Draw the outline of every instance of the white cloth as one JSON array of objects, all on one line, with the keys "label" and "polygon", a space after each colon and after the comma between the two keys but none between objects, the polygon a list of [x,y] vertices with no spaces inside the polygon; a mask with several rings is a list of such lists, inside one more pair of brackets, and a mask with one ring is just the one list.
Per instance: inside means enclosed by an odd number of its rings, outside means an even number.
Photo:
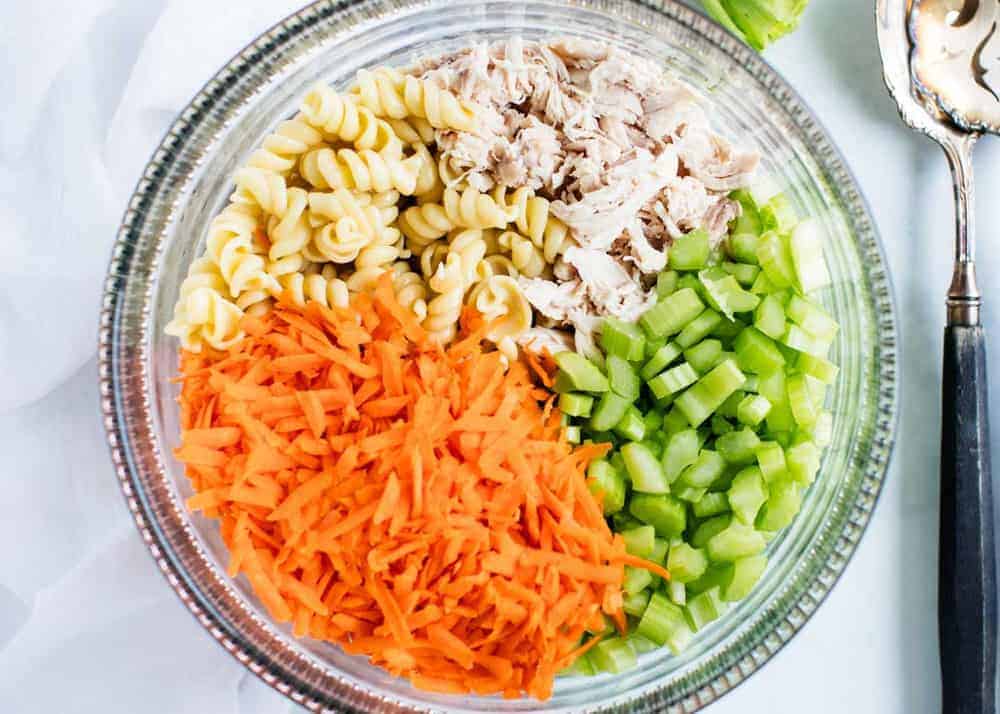
[{"label": "white cloth", "polygon": [[[297,0],[3,0],[0,27],[0,78],[5,104],[0,120],[0,711],[11,714],[53,712],[273,714],[295,710],[216,645],[184,610],[148,557],[119,495],[98,415],[94,357],[99,297],[116,227],[142,167],[176,113],[211,75],[252,38],[297,7]],[[881,84],[869,0],[813,1],[799,30],[770,51],[768,56],[805,96],[837,140],[867,194],[885,237],[901,309],[903,418],[894,467],[869,533],[841,583],[807,628],[773,663],[714,708],[713,712],[928,712],[938,710],[934,606],[939,354],[951,235],[950,187],[941,153],[901,125]],[[980,231],[988,239],[1000,222],[1000,175],[1000,147],[984,142],[977,159]],[[1000,244],[983,241],[979,255],[992,335],[998,337],[996,280],[1000,264]],[[994,388],[994,418],[1000,417]]]}]

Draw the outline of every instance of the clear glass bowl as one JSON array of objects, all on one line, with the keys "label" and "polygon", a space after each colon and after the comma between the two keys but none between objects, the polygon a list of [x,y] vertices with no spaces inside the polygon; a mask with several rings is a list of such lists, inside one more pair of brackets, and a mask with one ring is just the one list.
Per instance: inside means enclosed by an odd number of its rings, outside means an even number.
[{"label": "clear glass bowl", "polygon": [[[783,80],[755,54],[712,23],[675,1],[649,6],[628,0],[467,1],[377,0],[350,6],[325,0],[302,10],[253,42],[215,76],[180,115],[151,160],[130,203],[113,253],[101,318],[100,371],[104,415],[118,477],[140,531],[171,586],[214,638],[266,682],[312,710],[411,711],[694,711],[717,699],[761,666],[803,625],[837,580],[869,520],[886,471],[896,420],[896,325],[890,285],[875,228],[855,182],[816,119]],[[825,252],[836,282],[823,299],[843,327],[833,355],[842,369],[831,400],[835,418],[834,442],[794,524],[770,545],[771,566],[751,595],[702,632],[681,657],[663,650],[643,656],[639,667],[622,675],[560,680],[549,702],[425,694],[328,644],[294,639],[288,629],[271,622],[242,578],[233,582],[224,573],[225,551],[214,522],[187,513],[182,503],[191,490],[171,452],[178,439],[175,374],[177,344],[162,334],[189,262],[202,251],[208,221],[230,194],[229,178],[271,127],[294,110],[298,99],[317,78],[345,85],[360,67],[405,63],[418,56],[515,34],[530,38],[567,34],[604,40],[657,60],[703,97],[718,131],[741,143],[756,146],[763,156],[763,170],[775,176],[802,214],[818,217],[829,237]]]}]

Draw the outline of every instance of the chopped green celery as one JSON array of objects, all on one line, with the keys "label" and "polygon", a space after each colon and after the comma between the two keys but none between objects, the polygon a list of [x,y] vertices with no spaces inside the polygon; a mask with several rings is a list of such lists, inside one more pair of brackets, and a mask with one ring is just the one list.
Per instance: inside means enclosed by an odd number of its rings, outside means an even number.
[{"label": "chopped green celery", "polygon": [[704,422],[711,415],[714,408],[713,400],[707,389],[700,384],[696,384],[676,399],[676,406],[684,415],[691,426],[697,426]]},{"label": "chopped green celery", "polygon": [[698,229],[674,240],[668,251],[669,265],[673,270],[695,270],[705,267],[710,255],[710,237],[707,231],[703,229]]},{"label": "chopped green celery", "polygon": [[640,370],[640,375],[643,380],[650,380],[669,366],[681,354],[681,350],[675,343],[667,343],[658,349],[647,361]]},{"label": "chopped green celery", "polygon": [[614,428],[614,433],[626,440],[634,442],[638,441],[642,441],[646,431],[642,415],[634,405],[630,405],[624,416]]},{"label": "chopped green celery", "polygon": [[766,295],[756,309],[754,324],[759,331],[771,338],[776,340],[783,337],[786,329],[785,310],[779,298],[773,295]]},{"label": "chopped green celery", "polygon": [[[641,618],[649,601],[651,594],[651,590],[643,590],[633,594],[625,595],[623,601],[623,608],[626,614],[634,617]],[[631,635],[628,639],[632,640],[634,647],[636,644]],[[640,654],[643,652],[636,646],[636,651]]]},{"label": "chopped green celery", "polygon": [[565,427],[570,425],[572,421],[571,416],[563,412],[560,416],[560,426]]},{"label": "chopped green celery", "polygon": [[624,571],[624,578],[622,588],[626,595],[630,595],[638,593],[646,589],[652,582],[652,576],[648,570],[642,568],[638,568],[626,565]]},{"label": "chopped green celery", "polygon": [[771,403],[764,397],[758,394],[748,394],[740,403],[737,410],[737,417],[740,422],[748,426],[755,427],[759,425],[768,414],[771,409]]},{"label": "chopped green celery", "polygon": [[690,539],[691,545],[697,548],[704,548],[712,537],[728,528],[732,521],[732,514],[727,512],[704,521],[699,524],[695,529]]},{"label": "chopped green celery", "polygon": [[740,368],[746,371],[760,374],[780,370],[785,364],[785,359],[772,339],[759,330],[753,327],[749,327],[742,331],[735,341],[734,346]]},{"label": "chopped green celery", "polygon": [[668,645],[674,654],[679,654],[693,637],[693,633],[681,607],[671,602],[665,594],[658,592],[652,595],[645,611],[636,629],[637,633],[661,646]]},{"label": "chopped green celery", "polygon": [[637,657],[631,643],[627,640],[617,636],[605,639],[591,649],[588,654],[595,667],[600,671],[615,674],[619,674],[636,666]]},{"label": "chopped green celery", "polygon": [[825,340],[833,340],[839,331],[839,325],[823,308],[811,301],[798,295],[793,295],[789,300],[785,309],[786,313],[791,320],[812,336]]},{"label": "chopped green celery", "polygon": [[759,297],[743,289],[735,277],[720,269],[716,268],[699,272],[699,279],[704,287],[710,306],[722,313],[729,319],[733,319],[735,313],[749,312],[754,310],[760,301]]},{"label": "chopped green celery", "polygon": [[724,341],[727,345],[745,329],[747,325],[744,321],[738,318],[731,320],[724,318],[709,335]]},{"label": "chopped green celery", "polygon": [[748,288],[752,286],[760,272],[759,266],[742,263],[735,263],[726,261],[722,265],[722,269],[734,277],[741,286]]},{"label": "chopped green celery", "polygon": [[680,276],[678,272],[674,270],[667,270],[657,275],[656,291],[659,299],[663,299],[673,293],[676,289]]},{"label": "chopped green celery", "polygon": [[764,234],[758,247],[758,259],[764,274],[772,284],[778,288],[792,287],[795,283],[795,270],[786,239],[778,233],[772,231]]},{"label": "chopped green celery", "polygon": [[767,499],[768,493],[761,470],[752,466],[744,469],[735,476],[728,492],[729,503],[735,516],[743,523],[747,525],[752,525],[761,507]]},{"label": "chopped green celery", "polygon": [[597,672],[590,658],[589,651],[577,657],[572,664],[565,668],[560,672],[560,676],[582,676],[587,677],[594,676]]},{"label": "chopped green celery", "polygon": [[653,549],[647,559],[658,564],[665,565],[669,550],[669,542],[666,538],[658,537],[654,539]]},{"label": "chopped green celery", "polygon": [[814,424],[818,416],[819,410],[815,404],[805,376],[800,374],[796,374],[788,377],[786,381],[790,407],[794,418],[797,424],[807,428]]},{"label": "chopped green celery", "polygon": [[602,395],[590,418],[590,428],[595,431],[607,431],[611,429],[621,420],[632,403],[631,400],[609,391]]},{"label": "chopped green celery", "polygon": [[731,433],[734,429],[732,423],[721,414],[717,412],[712,416],[710,424],[712,433],[717,436],[722,436]]},{"label": "chopped green celery", "polygon": [[651,452],[657,460],[661,459],[664,448],[664,442],[657,438],[650,437],[639,442]]},{"label": "chopped green celery", "polygon": [[580,417],[588,417],[591,413],[594,401],[594,397],[590,395],[576,392],[567,392],[560,395],[558,402],[558,406],[564,415]]},{"label": "chopped green celery", "polygon": [[661,301],[641,316],[639,320],[639,324],[648,336],[654,339],[665,337],[678,333],[691,321],[695,319],[704,309],[704,305],[695,290],[688,288],[681,288]]},{"label": "chopped green celery", "polygon": [[765,531],[777,531],[789,525],[801,507],[801,500],[800,485],[790,478],[779,478],[769,484],[769,497],[756,522],[758,528]]},{"label": "chopped green celery", "polygon": [[749,374],[742,388],[744,392],[750,392],[757,393],[759,390],[759,376],[755,374]]},{"label": "chopped green celery", "polygon": [[730,507],[727,495],[721,492],[711,492],[706,494],[698,501],[693,504],[692,508],[694,515],[698,518],[706,518],[730,511]]},{"label": "chopped green celery", "polygon": [[663,372],[647,382],[649,389],[658,400],[680,391],[694,383],[698,380],[698,373],[690,364],[684,363]]},{"label": "chopped green celery", "polygon": [[607,355],[613,355],[628,361],[640,361],[644,358],[645,346],[645,335],[638,326],[613,317],[607,317],[603,323],[600,338],[601,346]]},{"label": "chopped green celery", "polygon": [[554,392],[561,394],[575,391],[575,387],[572,380],[570,378],[566,373],[560,370],[557,374],[554,382],[553,389]]},{"label": "chopped green celery", "polygon": [[701,440],[694,429],[685,429],[672,435],[667,443],[662,460],[663,467],[666,478],[671,483],[677,479],[686,468],[695,463],[698,458],[701,446]]},{"label": "chopped green celery", "polygon": [[606,364],[608,380],[611,391],[633,402],[639,397],[641,384],[635,368],[627,359],[613,354],[607,357]]},{"label": "chopped green celery", "polygon": [[726,462],[735,465],[748,465],[754,463],[756,456],[756,451],[761,442],[757,434],[749,428],[744,429],[720,436],[716,442],[715,447]]},{"label": "chopped green celery", "polygon": [[759,386],[759,393],[771,403],[771,409],[766,417],[768,429],[773,432],[781,432],[794,430],[795,423],[788,400],[785,371],[778,369],[769,373],[760,375]]},{"label": "chopped green celery", "polygon": [[737,521],[732,521],[727,528],[711,537],[706,546],[709,558],[716,562],[732,562],[744,557],[760,553],[766,546],[766,542],[763,536],[752,527]]},{"label": "chopped green celery", "polygon": [[764,295],[774,294],[779,288],[773,283],[769,279],[766,274],[762,271],[758,276],[753,285],[751,286],[750,290],[751,294]]},{"label": "chopped green celery", "polygon": [[798,352],[812,354],[821,357],[826,357],[833,342],[815,337],[811,335],[797,325],[793,324],[788,324],[784,333],[779,342]]},{"label": "chopped green celery", "polygon": [[[828,446],[832,443],[833,431],[833,415],[827,411],[822,411],[812,429],[813,440],[818,447],[823,448]],[[664,423],[666,424],[666,418]]]},{"label": "chopped green celery", "polygon": [[[746,217],[751,221],[751,225],[757,226],[748,232],[757,232],[759,229],[760,221],[758,208],[758,204],[750,190],[744,189],[738,189],[733,191],[729,194],[729,198],[740,203],[741,209],[740,219]],[[770,195],[777,193],[776,187]]]},{"label": "chopped green celery", "polygon": [[623,510],[615,513],[611,517],[614,532],[619,532],[634,529],[646,525]]},{"label": "chopped green celery", "polygon": [[705,487],[700,487],[681,484],[674,484],[672,487],[672,494],[680,500],[693,504],[701,500],[706,494],[708,489]]},{"label": "chopped green celery", "polygon": [[682,472],[675,485],[699,488],[707,488],[722,475],[726,467],[726,462],[718,452],[706,449],[702,449],[693,463]]},{"label": "chopped green celery", "polygon": [[806,220],[799,224],[792,233],[788,241],[790,255],[796,273],[798,286],[805,295],[830,284],[830,275],[823,254],[822,245],[824,238],[821,228],[816,220]]},{"label": "chopped green celery", "polygon": [[678,281],[678,290],[685,289],[690,289],[695,291],[699,298],[704,299],[704,287],[698,279],[696,273],[684,272]]},{"label": "chopped green celery", "polygon": [[839,368],[834,364],[824,358],[806,353],[800,353],[797,358],[796,367],[804,373],[826,384],[832,384],[835,380],[839,372]]},{"label": "chopped green celery", "polygon": [[721,405],[717,411],[717,415],[724,417],[728,420],[733,420],[737,418],[738,407],[746,395],[742,389],[735,392]]},{"label": "chopped green celery", "polygon": [[713,310],[707,309],[685,326],[681,333],[676,337],[675,341],[678,346],[684,349],[691,347],[705,338],[722,320],[721,315]]},{"label": "chopped green celery", "polygon": [[[659,645],[642,636],[635,633],[630,633],[627,638],[632,645],[635,652],[640,655],[659,649]],[[648,603],[650,593],[646,593],[646,602]]]},{"label": "chopped green celery", "polygon": [[[747,190],[753,201],[755,206],[758,210],[774,197],[782,192],[782,188],[779,184],[776,177],[771,174],[759,174],[754,177],[753,181]],[[727,4],[731,0],[726,0]]]},{"label": "chopped green celery", "polygon": [[663,422],[663,431],[669,435],[673,435],[677,433],[688,429],[689,425],[686,417],[675,407],[668,412],[664,417]]},{"label": "chopped green celery", "polygon": [[717,618],[722,614],[723,606],[721,601],[719,588],[715,586],[688,599],[684,609],[687,619],[693,630],[698,631]]},{"label": "chopped green celery", "polygon": [[721,599],[725,602],[734,602],[742,599],[747,596],[765,571],[767,564],[767,557],[762,554],[757,554],[738,559],[733,562],[727,573],[726,582],[721,591]]},{"label": "chopped green celery", "polygon": [[748,233],[738,232],[733,234],[728,242],[729,246],[729,251],[733,258],[740,263],[757,266],[759,262],[757,255],[760,242],[760,236],[756,233]]},{"label": "chopped green celery", "polygon": [[602,495],[602,507],[605,515],[616,513],[624,507],[626,496],[626,484],[623,474],[609,462],[603,459],[598,459],[591,462],[587,472],[587,480],[590,491],[596,495]]},{"label": "chopped green celery", "polygon": [[671,545],[666,566],[671,575],[671,581],[686,583],[696,579],[704,573],[708,565],[708,559],[702,550],[693,548],[686,543],[682,542]]},{"label": "chopped green celery", "polygon": [[762,442],[758,448],[756,454],[759,467],[766,481],[769,483],[776,479],[784,476],[788,473],[784,450],[780,444],[776,442]]},{"label": "chopped green celery", "polygon": [[763,230],[786,234],[793,230],[799,221],[798,215],[785,193],[778,193],[759,209]]},{"label": "chopped green celery", "polygon": [[607,378],[596,365],[585,357],[572,351],[566,351],[556,354],[554,358],[557,364],[572,385],[574,390],[579,391],[600,393],[609,391]]},{"label": "chopped green celery", "polygon": [[651,409],[643,415],[644,430],[648,435],[663,437],[662,431],[664,413],[657,409]]},{"label": "chopped green celery", "polygon": [[821,453],[818,447],[811,441],[804,441],[789,447],[785,452],[787,469],[792,478],[801,485],[807,486],[813,482],[821,464]]},{"label": "chopped green celery", "polygon": [[718,339],[706,339],[684,351],[684,358],[698,373],[703,374],[709,371],[716,362],[723,351],[722,344]]},{"label": "chopped green celery", "polygon": [[568,443],[574,444],[578,444],[582,443],[582,431],[580,426],[576,425],[565,426],[565,436]]},{"label": "chopped green celery", "polygon": [[621,532],[626,548],[627,552],[641,558],[647,558],[652,554],[655,543],[655,530],[652,526],[646,525],[642,525]]},{"label": "chopped green celery", "polygon": [[665,538],[670,538],[680,535],[686,527],[686,507],[683,502],[669,495],[657,495],[637,493],[631,499],[629,503],[629,510],[631,514],[643,522],[653,526],[658,536]]},{"label": "chopped green celery", "polygon": [[666,588],[666,592],[671,602],[682,607],[686,604],[687,599],[686,584],[675,581],[670,581]]},{"label": "chopped green celery", "polygon": [[700,379],[698,383],[705,388],[713,403],[713,411],[719,407],[736,391],[742,386],[746,378],[734,359],[728,359],[718,365]]},{"label": "chopped green celery", "polygon": [[641,493],[656,494],[667,494],[670,490],[670,484],[658,459],[646,445],[641,443],[631,442],[621,448],[621,453],[634,490]]}]

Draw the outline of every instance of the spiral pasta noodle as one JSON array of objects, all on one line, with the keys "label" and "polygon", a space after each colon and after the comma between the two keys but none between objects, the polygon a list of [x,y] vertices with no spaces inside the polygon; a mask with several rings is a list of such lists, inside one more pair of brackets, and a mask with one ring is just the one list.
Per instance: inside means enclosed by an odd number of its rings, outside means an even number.
[{"label": "spiral pasta noodle", "polygon": [[374,71],[363,70],[358,72],[356,84],[351,90],[360,98],[360,103],[380,117],[399,119],[414,117],[425,120],[435,129],[447,129],[470,132],[476,129],[476,112],[475,105],[457,98],[453,93],[438,86],[431,80],[417,78],[389,68],[380,68]]},{"label": "spiral pasta noodle", "polygon": [[384,155],[372,150],[355,151],[348,149],[333,150],[327,147],[307,152],[300,161],[300,175],[316,189],[337,188],[341,187],[365,191],[383,192],[395,190],[404,195],[413,195],[416,187],[423,158],[417,155],[402,159]]},{"label": "spiral pasta noodle", "polygon": [[385,155],[399,158],[402,154],[402,142],[393,129],[385,120],[377,118],[371,110],[357,104],[353,97],[341,95],[328,85],[317,82],[304,97],[301,107],[301,114],[307,123],[335,139],[351,143],[358,151],[373,150]]},{"label": "spiral pasta noodle", "polygon": [[288,188],[285,178],[281,175],[256,166],[247,166],[237,171],[234,176],[236,190],[231,199],[233,203],[254,207],[272,215],[281,216],[287,211]]},{"label": "spiral pasta noodle", "polygon": [[431,289],[438,293],[427,303],[427,315],[422,324],[431,340],[445,345],[457,335],[458,323],[461,313],[465,288],[461,273],[461,266],[457,263],[443,262],[429,281]]},{"label": "spiral pasta noodle", "polygon": [[536,246],[530,239],[514,231],[506,231],[501,233],[498,239],[501,247],[510,253],[510,260],[518,272],[528,278],[536,278],[542,275],[548,266],[541,249]]},{"label": "spiral pasta noodle", "polygon": [[314,262],[330,262],[338,264],[346,264],[356,260],[363,249],[370,245],[374,239],[370,237],[352,217],[344,217],[336,221],[333,221],[316,230],[309,245],[304,253],[305,257]]},{"label": "spiral pasta noodle", "polygon": [[322,133],[308,123],[301,114],[292,119],[281,122],[276,130],[265,138],[261,147],[254,151],[246,165],[279,174],[287,174],[294,169],[299,157],[310,149],[323,143],[324,137]]},{"label": "spiral pasta noodle", "polygon": [[326,265],[319,269],[311,269],[307,272],[295,273],[283,276],[280,281],[286,295],[297,305],[305,305],[306,301],[316,301],[327,307],[335,307],[346,308],[349,304],[349,292],[346,283],[338,277],[336,271],[332,265]]},{"label": "spiral pasta noodle", "polygon": [[386,118],[387,122],[402,142],[414,147],[421,145],[429,145],[435,142],[435,130],[427,120],[414,116],[400,118]]},{"label": "spiral pasta noodle", "polygon": [[418,321],[423,321],[427,315],[427,304],[428,288],[423,278],[410,268],[409,264],[404,261],[400,261],[393,264],[392,268],[393,274],[393,287],[398,302],[415,316]]},{"label": "spiral pasta noodle", "polygon": [[231,297],[236,298],[243,292],[249,290],[278,290],[277,281],[266,272],[266,266],[264,258],[256,253],[253,246],[253,235],[258,227],[257,218],[251,210],[238,204],[230,204],[210,224],[206,245],[206,255],[214,261],[227,285]]},{"label": "spiral pasta noodle", "polygon": [[412,206],[401,213],[398,223],[399,228],[407,239],[408,245],[415,255],[419,255],[428,244],[446,235],[454,225],[448,216],[443,206],[433,203],[429,203],[421,206]]},{"label": "spiral pasta noodle", "polygon": [[434,242],[428,246],[420,253],[419,260],[422,274],[426,280],[430,280],[437,271],[439,266],[445,261],[449,252],[449,247],[447,243],[439,240]]},{"label": "spiral pasta noodle", "polygon": [[474,229],[466,229],[452,233],[449,239],[448,252],[446,260],[457,262],[464,285],[469,286],[481,279],[484,275],[483,259],[486,257],[487,247],[483,237],[483,231]]},{"label": "spiral pasta noodle", "polygon": [[225,350],[244,336],[238,325],[244,313],[237,305],[222,296],[227,286],[217,266],[210,258],[202,257],[193,262],[185,279],[181,284],[179,298],[175,306],[173,319],[164,327],[165,333],[179,338],[183,348],[192,352],[201,352],[203,342],[216,349]]},{"label": "spiral pasta noodle", "polygon": [[384,216],[377,206],[373,206],[373,197],[369,194],[356,194],[343,188],[338,188],[330,192],[309,192],[308,197],[311,215],[325,220],[323,222],[336,221],[347,218],[351,219],[360,231],[371,238],[376,236],[384,220]]},{"label": "spiral pasta noodle", "polygon": [[545,262],[552,263],[564,252],[570,241],[568,227],[549,212],[550,202],[546,199],[535,195],[529,188],[521,187],[509,195],[505,186],[497,186],[492,193],[493,200],[506,211],[521,234],[531,239],[532,243],[540,249]]},{"label": "spiral pasta noodle", "polygon": [[401,235],[397,229],[389,227],[384,229],[375,239],[362,248],[354,262],[357,269],[362,270],[376,267],[386,269],[388,265],[394,262],[400,257],[401,249],[400,239]]},{"label": "spiral pasta noodle", "polygon": [[489,254],[483,260],[483,272],[486,277],[497,275],[503,275],[516,278],[520,274],[510,257],[500,254]]},{"label": "spiral pasta noodle", "polygon": [[488,336],[509,359],[517,358],[516,338],[525,331],[531,328],[533,320],[532,308],[514,278],[502,275],[494,275],[481,282],[470,294],[469,303],[479,311],[490,325]]},{"label": "spiral pasta noodle", "polygon": [[275,215],[270,218],[268,226],[268,235],[272,243],[268,253],[269,260],[274,261],[299,253],[310,240],[312,233],[308,220],[309,199],[306,190],[299,188],[288,188],[287,193],[285,212],[280,217]]},{"label": "spiral pasta noodle", "polygon": [[445,190],[443,198],[443,205],[445,213],[453,227],[474,228],[482,229],[489,228],[504,228],[512,219],[510,214],[490,196],[479,192],[470,187],[460,192],[454,189]]}]

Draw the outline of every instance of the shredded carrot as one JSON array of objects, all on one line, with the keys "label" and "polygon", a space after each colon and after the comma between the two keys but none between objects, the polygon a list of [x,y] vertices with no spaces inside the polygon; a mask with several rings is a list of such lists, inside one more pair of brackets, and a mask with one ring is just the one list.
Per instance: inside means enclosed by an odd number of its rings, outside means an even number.
[{"label": "shredded carrot", "polygon": [[312,302],[301,308],[282,298],[269,315],[245,319],[246,338],[225,353],[181,353],[182,442],[177,451],[196,492],[187,505],[221,521],[221,532],[230,550],[229,574],[243,573],[274,619],[291,622],[294,633],[332,641],[422,688],[442,692],[550,696],[555,673],[593,645],[581,637],[607,616],[624,626],[621,591],[625,564],[667,572],[626,553],[622,538],[613,536],[583,478],[588,461],[604,453],[606,446],[571,447],[566,441],[546,386],[552,383],[553,361],[545,356],[507,365],[483,341],[484,321],[473,312],[462,315],[466,334],[447,350],[431,344],[420,326],[396,302],[386,277],[372,296],[357,296],[349,309],[331,309]]}]

